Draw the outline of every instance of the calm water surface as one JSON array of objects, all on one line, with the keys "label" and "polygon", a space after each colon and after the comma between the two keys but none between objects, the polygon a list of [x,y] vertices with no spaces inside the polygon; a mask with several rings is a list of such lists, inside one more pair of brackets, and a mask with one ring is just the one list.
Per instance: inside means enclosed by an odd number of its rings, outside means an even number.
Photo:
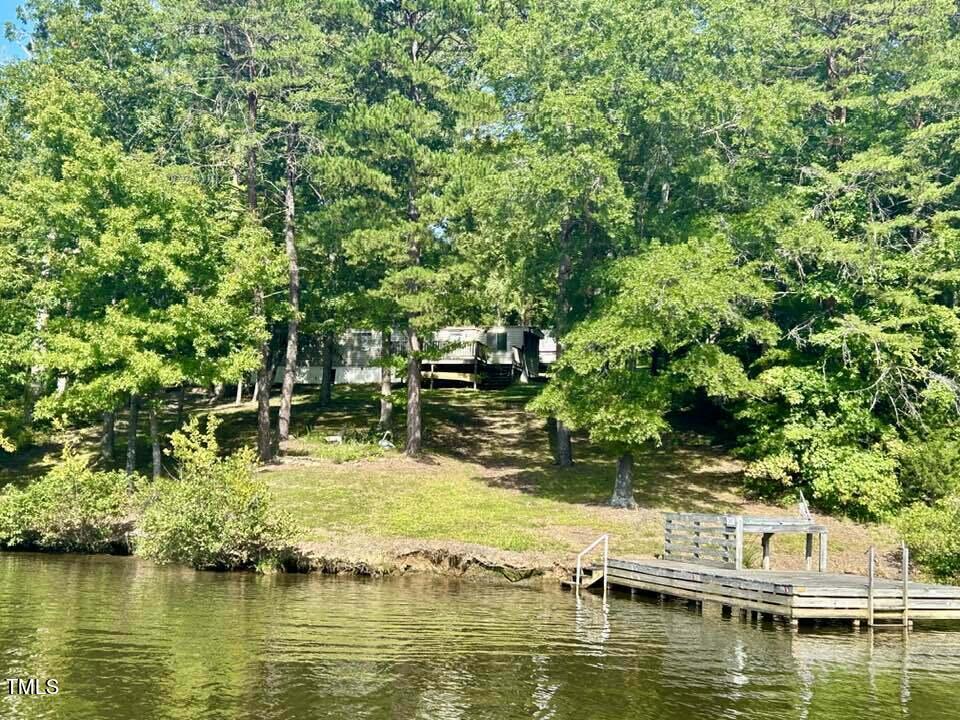
[{"label": "calm water surface", "polygon": [[0,717],[126,720],[158,718],[271,720],[283,718],[566,719],[646,718],[691,720],[706,718],[820,719],[960,718],[960,634],[934,628],[913,633],[906,641],[899,632],[867,633],[835,628],[793,634],[777,627],[760,628],[732,620],[704,617],[680,607],[614,597],[606,615],[597,599],[587,596],[579,607],[571,594],[424,577],[382,580],[200,573],[120,558],[0,554],[0,676],[57,678],[62,692],[54,697],[10,697],[0,684]]}]

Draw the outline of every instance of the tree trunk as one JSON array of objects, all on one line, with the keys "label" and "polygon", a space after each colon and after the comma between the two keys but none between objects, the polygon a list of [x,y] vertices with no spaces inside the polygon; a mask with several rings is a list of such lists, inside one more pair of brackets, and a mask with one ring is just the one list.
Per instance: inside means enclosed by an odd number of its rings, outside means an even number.
[{"label": "tree trunk", "polygon": [[393,407],[392,400],[392,374],[390,366],[392,333],[390,329],[384,329],[381,333],[381,378],[380,401],[380,415],[378,423],[379,430],[386,431],[391,428]]},{"label": "tree trunk", "polygon": [[322,337],[321,360],[321,372],[322,372],[319,401],[321,406],[326,406],[330,404],[332,397],[332,382],[333,364],[334,336],[331,331],[326,331]]},{"label": "tree trunk", "polygon": [[180,429],[182,426],[184,421],[185,401],[185,385],[181,383],[177,391],[176,427],[176,429]]},{"label": "tree trunk", "polygon": [[300,294],[300,278],[295,233],[295,192],[296,174],[295,153],[297,141],[297,125],[292,125],[287,135],[285,167],[284,218],[284,234],[285,246],[288,262],[288,298],[291,308],[291,314],[288,324],[287,344],[278,423],[280,440],[288,440],[290,432],[290,422],[292,410],[292,398],[296,379],[298,348]]},{"label": "tree trunk", "polygon": [[[247,150],[246,163],[246,182],[247,208],[253,215],[257,215],[258,199],[256,176],[257,172],[257,149],[255,143],[251,141]],[[247,93],[247,133],[251,138],[255,136],[258,111],[258,101],[256,93],[252,90]],[[251,65],[250,72],[250,81],[254,81],[254,72]]]},{"label": "tree trunk", "polygon": [[114,456],[115,434],[115,420],[116,414],[114,410],[103,413],[103,427],[100,446],[100,455],[102,460],[108,463],[112,463]]},{"label": "tree trunk", "polygon": [[235,400],[234,405],[241,405],[243,401],[243,393],[244,383],[242,378],[238,380],[237,385]]},{"label": "tree trunk", "polygon": [[133,393],[130,398],[128,418],[126,464],[125,469],[128,476],[132,475],[136,468],[136,444],[139,415],[139,397]]},{"label": "tree trunk", "polygon": [[614,507],[632,509],[638,507],[633,496],[633,457],[632,453],[628,451],[623,453],[618,459],[617,468],[617,474],[613,494],[610,501],[610,505]]},{"label": "tree trunk", "polygon": [[270,408],[270,393],[272,381],[270,374],[271,366],[269,341],[265,340],[261,345],[260,352],[260,364],[258,369],[257,422],[258,431],[257,438],[258,455],[261,462],[270,462],[273,458],[273,449],[271,431]]},{"label": "tree trunk", "polygon": [[[571,260],[568,254],[563,254],[558,267],[557,276],[557,301],[554,333],[556,338],[556,361],[560,358],[562,350],[561,339],[566,332],[569,314],[568,283],[571,273]],[[554,442],[555,464],[561,467],[570,467],[573,463],[573,456],[570,432],[560,420],[556,420],[555,443]],[[570,231],[569,224],[565,223],[563,234],[564,244]]]},{"label": "tree trunk", "polygon": [[[44,368],[39,365],[31,365],[29,379],[27,384],[23,416],[25,426],[28,428],[32,427],[34,417],[35,405],[43,390],[43,382]],[[45,349],[42,337],[47,325],[49,314],[45,307],[41,307],[37,312],[35,323],[36,336],[33,342],[33,350],[39,354]],[[49,259],[45,258],[41,276],[45,278],[49,275]]]},{"label": "tree trunk", "polygon": [[556,420],[555,443],[555,463],[561,467],[570,467],[573,463],[573,458],[571,436],[570,430],[560,420]]},{"label": "tree trunk", "polygon": [[152,475],[154,481],[160,477],[162,469],[162,457],[160,441],[158,409],[158,401],[154,398],[149,405],[149,428],[152,452]]},{"label": "tree trunk", "polygon": [[[269,405],[272,380],[270,373],[271,368],[269,334],[262,341],[259,349],[260,363],[257,372],[258,391],[257,398],[258,405],[257,420],[257,445],[259,459],[263,462],[269,462],[273,457],[273,448]],[[257,167],[257,146],[252,140],[247,151],[246,184],[247,208],[253,219],[258,216]],[[247,131],[251,137],[255,137],[258,111],[258,97],[252,89],[247,95]],[[254,292],[253,310],[254,316],[263,320],[266,330],[266,312],[264,290],[259,286]],[[249,68],[249,79],[252,83],[256,79],[252,63]]]},{"label": "tree trunk", "polygon": [[407,392],[407,436],[405,450],[406,455],[410,457],[419,456],[422,450],[421,378],[420,338],[411,326],[408,330]]}]

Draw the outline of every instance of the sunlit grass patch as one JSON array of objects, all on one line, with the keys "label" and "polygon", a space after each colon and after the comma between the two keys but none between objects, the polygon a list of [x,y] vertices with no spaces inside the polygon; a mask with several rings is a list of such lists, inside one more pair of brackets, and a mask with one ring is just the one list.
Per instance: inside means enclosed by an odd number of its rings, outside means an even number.
[{"label": "sunlit grass patch", "polygon": [[303,441],[310,457],[327,460],[337,464],[364,460],[382,457],[384,453],[384,449],[374,443],[357,443],[353,442],[337,443],[330,443],[321,438],[315,441],[308,438]]}]

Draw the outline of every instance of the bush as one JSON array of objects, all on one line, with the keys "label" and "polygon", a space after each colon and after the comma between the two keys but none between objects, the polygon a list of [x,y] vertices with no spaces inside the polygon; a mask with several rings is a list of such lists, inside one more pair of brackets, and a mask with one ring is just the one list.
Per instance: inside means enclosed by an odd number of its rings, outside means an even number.
[{"label": "bush", "polygon": [[900,466],[900,480],[906,496],[911,500],[932,502],[951,495],[960,495],[960,443],[955,437],[956,430],[937,430],[925,439],[912,437],[894,444],[893,448]]},{"label": "bush", "polygon": [[0,407],[0,451],[11,453],[29,446],[34,442],[33,434],[23,419],[22,409],[18,408],[13,412],[9,407]]},{"label": "bush", "polygon": [[960,526],[960,496],[954,496],[942,500],[933,505],[917,503],[905,510],[898,519],[897,524],[905,540],[913,553],[914,559],[941,580],[952,580],[960,579],[960,535],[957,531]]},{"label": "bush", "polygon": [[899,483],[895,472],[896,466],[894,460],[878,449],[867,450],[849,447],[820,447],[809,454],[803,473],[809,477],[814,497],[821,506],[831,510],[841,510],[860,518],[882,518],[897,507],[901,497]]},{"label": "bush", "polygon": [[72,445],[66,445],[60,461],[45,477],[21,490],[8,486],[0,496],[0,547],[89,552],[113,551],[127,548],[127,537],[132,525],[131,513],[132,505],[127,479],[122,472],[99,472],[92,470]]},{"label": "bush", "polygon": [[179,477],[160,478],[140,493],[138,504],[141,510],[141,520],[135,548],[138,554],[161,563],[175,562],[188,564],[198,569],[238,569],[277,566],[289,550],[289,539],[293,533],[288,517],[273,510],[266,484],[254,475],[254,454],[249,448],[221,459],[215,435],[218,422],[212,415],[207,421],[206,431],[201,431],[196,418],[182,431],[172,435],[173,455],[179,462]]}]

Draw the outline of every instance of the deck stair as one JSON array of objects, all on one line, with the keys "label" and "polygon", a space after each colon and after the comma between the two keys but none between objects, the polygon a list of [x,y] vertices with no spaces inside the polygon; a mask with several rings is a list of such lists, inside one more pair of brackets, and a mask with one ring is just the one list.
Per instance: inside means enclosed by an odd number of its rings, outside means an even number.
[{"label": "deck stair", "polygon": [[[605,534],[597,538],[577,555],[576,568],[573,578],[561,581],[563,587],[576,590],[590,588],[602,582],[604,602],[606,602],[608,587],[608,568],[609,536]],[[595,554],[602,548],[602,566],[584,566],[584,559],[591,553]]]},{"label": "deck stair", "polygon": [[481,369],[482,375],[482,385],[486,388],[502,388],[511,385],[514,379],[514,370],[512,366],[506,365],[488,365],[484,364]]},{"label": "deck stair", "polygon": [[582,575],[579,587],[575,576],[561,580],[561,586],[567,589],[573,589],[578,587],[585,589],[592,587],[605,578],[605,575],[602,567],[591,567],[582,568]]}]

